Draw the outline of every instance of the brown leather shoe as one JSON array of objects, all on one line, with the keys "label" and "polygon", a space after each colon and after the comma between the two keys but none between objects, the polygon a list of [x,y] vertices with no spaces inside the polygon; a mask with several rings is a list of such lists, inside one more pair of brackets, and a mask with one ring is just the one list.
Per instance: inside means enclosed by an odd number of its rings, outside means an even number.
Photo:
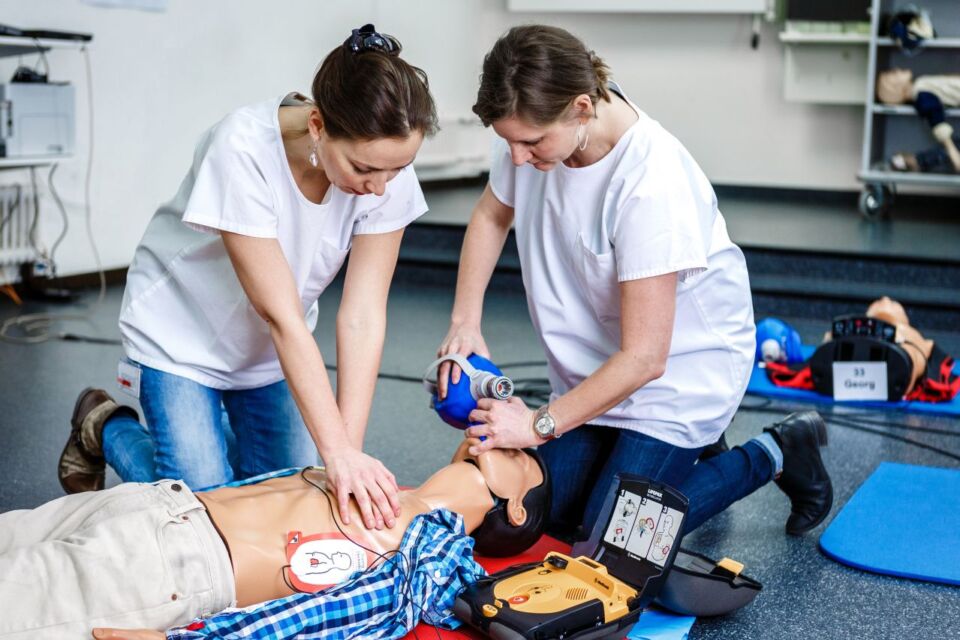
[{"label": "brown leather shoe", "polygon": [[107,419],[119,411],[138,417],[133,409],[119,405],[102,389],[86,388],[80,394],[76,402],[71,421],[71,431],[58,463],[58,477],[63,490],[69,494],[104,489],[106,464],[103,456],[102,443],[102,435],[103,427]]}]

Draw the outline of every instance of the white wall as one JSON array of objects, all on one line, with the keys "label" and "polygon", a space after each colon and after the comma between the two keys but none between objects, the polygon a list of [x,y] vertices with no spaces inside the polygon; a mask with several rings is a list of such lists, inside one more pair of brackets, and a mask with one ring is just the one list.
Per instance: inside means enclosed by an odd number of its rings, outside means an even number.
[{"label": "white wall", "polygon": [[[369,20],[403,40],[407,60],[427,70],[442,118],[469,116],[484,51],[512,24],[546,21],[573,30],[606,59],[631,97],[680,138],[716,183],[828,189],[855,189],[862,129],[860,108],[787,104],[782,97],[782,52],[774,25],[765,25],[760,50],[749,49],[750,17],[622,14],[535,14],[507,12],[504,0],[256,0],[172,0],[164,13],[97,8],[72,0],[7,3],[2,21],[17,26],[86,31],[96,35],[90,51],[95,119],[93,181],[93,226],[105,268],[125,266],[157,204],[172,196],[188,167],[195,138],[231,108],[295,89],[307,92],[316,64],[355,27]],[[57,172],[57,185],[66,203],[73,228],[57,255],[61,275],[94,270],[93,259],[83,233],[83,183],[89,139],[83,65],[80,53],[70,50],[48,53],[53,78],[77,83],[78,158],[64,163]],[[45,196],[40,238],[49,246],[61,227],[51,200]],[[0,173],[0,181],[29,180],[24,170]],[[0,77],[9,77],[17,60],[0,60]],[[442,137],[431,149],[444,146]]]}]

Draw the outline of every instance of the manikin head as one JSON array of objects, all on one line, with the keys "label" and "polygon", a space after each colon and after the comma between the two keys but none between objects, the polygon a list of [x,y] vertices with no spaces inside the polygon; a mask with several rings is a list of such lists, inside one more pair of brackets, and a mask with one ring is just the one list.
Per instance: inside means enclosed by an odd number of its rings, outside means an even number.
[{"label": "manikin head", "polygon": [[542,25],[526,25],[512,28],[497,41],[485,58],[477,100],[473,109],[485,126],[491,126],[509,144],[513,161],[518,166],[528,162],[541,171],[548,171],[574,154],[578,146],[578,132],[584,136],[590,120],[596,116],[596,106],[599,101],[611,101],[608,89],[609,70],[603,61],[587,48],[579,39],[563,29]]},{"label": "manikin head", "polygon": [[466,439],[453,456],[452,463],[465,462],[473,464],[479,469],[494,500],[494,505],[486,514],[481,524],[471,534],[475,541],[475,551],[481,555],[495,557],[513,556],[527,549],[537,542],[542,534],[551,508],[551,488],[548,470],[539,455],[532,449],[494,449],[475,456],[469,454],[469,447],[478,444],[476,440]]},{"label": "manikin head", "polygon": [[880,73],[877,82],[877,97],[883,104],[901,104],[913,101],[913,76],[912,71],[908,69],[894,68]]},{"label": "manikin head", "polygon": [[307,118],[307,128],[321,166],[330,182],[343,191],[357,195],[372,194],[383,195],[386,183],[414,159],[425,137],[433,135],[438,129],[435,104],[429,91],[426,73],[399,57],[401,45],[395,38],[374,32],[372,24],[354,31],[350,38],[327,55],[313,79],[312,92],[314,107]]},{"label": "manikin head", "polygon": [[879,299],[874,301],[868,308],[866,314],[869,317],[873,317],[895,325],[909,325],[909,319],[903,306],[897,301],[893,300],[886,296],[884,296]]}]

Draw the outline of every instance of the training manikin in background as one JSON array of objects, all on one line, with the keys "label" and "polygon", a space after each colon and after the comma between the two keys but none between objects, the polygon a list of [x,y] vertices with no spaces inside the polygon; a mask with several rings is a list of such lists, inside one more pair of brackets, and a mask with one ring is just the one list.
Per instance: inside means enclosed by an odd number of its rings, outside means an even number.
[{"label": "training manikin in background", "polygon": [[881,72],[877,82],[877,93],[879,100],[885,104],[913,104],[919,114],[927,120],[934,138],[939,142],[940,146],[915,153],[898,153],[890,158],[891,168],[902,171],[941,172],[960,172],[960,136],[954,135],[954,129],[946,120],[944,107],[960,107],[960,74],[950,75],[927,75],[914,78],[912,70],[896,68]]},{"label": "training manikin in background", "polygon": [[[549,506],[549,482],[535,453],[516,450],[494,450],[473,458],[466,449],[477,442],[466,440],[451,461],[418,488],[400,493],[402,512],[397,528],[368,531],[362,524],[355,501],[350,525],[343,525],[324,490],[324,470],[313,468],[240,486],[229,486],[194,494],[183,482],[167,480],[154,484],[123,484],[110,490],[69,495],[34,509],[0,514],[0,639],[88,638],[95,627],[167,629],[181,624],[189,627],[169,630],[167,638],[224,637],[224,628],[247,637],[292,637],[305,633],[340,631],[345,626],[364,637],[401,637],[422,616],[433,623],[449,621],[453,597],[480,568],[472,561],[470,540],[463,534],[473,532],[480,552],[518,553],[538,541]],[[344,598],[370,608],[370,590],[385,591],[385,611],[364,609],[360,615],[338,619],[329,611],[342,612]],[[335,591],[339,603],[328,602],[334,595],[291,595],[314,592],[374,563],[370,582],[342,583]],[[143,630],[118,634],[108,630],[95,637],[164,638],[164,632]],[[399,548],[405,557],[387,575],[398,587],[383,587],[390,552]],[[269,602],[255,611],[216,614],[230,607],[245,607]],[[393,604],[409,597],[415,612]],[[281,621],[265,628],[264,618]]]}]

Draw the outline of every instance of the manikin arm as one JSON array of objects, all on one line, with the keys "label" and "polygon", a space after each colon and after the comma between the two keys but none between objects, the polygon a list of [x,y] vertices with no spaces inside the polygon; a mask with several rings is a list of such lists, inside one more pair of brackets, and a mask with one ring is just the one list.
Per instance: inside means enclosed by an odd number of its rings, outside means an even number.
[{"label": "manikin arm", "polygon": [[960,173],[960,152],[953,140],[953,128],[949,123],[943,122],[933,127],[933,135],[943,146],[946,151],[955,171]]}]

